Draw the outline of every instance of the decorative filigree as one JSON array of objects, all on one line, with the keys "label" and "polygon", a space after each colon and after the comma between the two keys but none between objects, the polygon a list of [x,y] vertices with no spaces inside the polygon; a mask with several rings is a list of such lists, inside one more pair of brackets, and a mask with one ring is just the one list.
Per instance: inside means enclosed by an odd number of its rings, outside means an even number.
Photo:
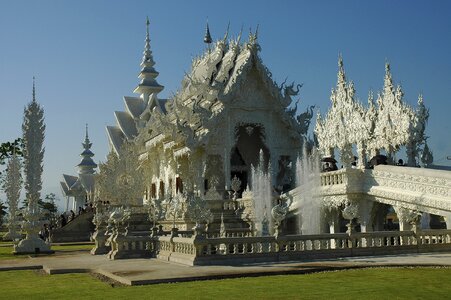
[{"label": "decorative filigree", "polygon": [[347,202],[345,207],[342,211],[342,214],[344,218],[348,220],[352,220],[358,217],[359,209],[358,204],[354,202]]},{"label": "decorative filigree", "polygon": [[196,223],[194,230],[200,230],[200,224],[205,222],[209,223],[213,221],[213,215],[205,200],[200,197],[192,195],[188,199],[187,208],[186,213],[189,218]]},{"label": "decorative filigree", "polygon": [[138,159],[137,147],[132,144],[126,143],[121,148],[119,156],[112,152],[108,155],[108,159],[106,163],[100,165],[100,171],[97,177],[97,186],[100,198],[109,201],[113,204],[124,205],[137,205],[144,193],[145,186],[143,172]]}]

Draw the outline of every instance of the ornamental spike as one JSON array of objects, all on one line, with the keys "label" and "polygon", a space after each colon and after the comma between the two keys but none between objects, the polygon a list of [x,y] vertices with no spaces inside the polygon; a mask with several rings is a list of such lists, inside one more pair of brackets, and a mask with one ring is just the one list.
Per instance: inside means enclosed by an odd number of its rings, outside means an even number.
[{"label": "ornamental spike", "polygon": [[243,29],[243,25],[242,24],[237,40],[237,44],[239,44],[242,36]]},{"label": "ornamental spike", "polygon": [[230,21],[229,20],[228,25],[224,36],[223,41],[226,42],[228,37],[230,25]]},{"label": "ornamental spike", "polygon": [[213,43],[212,42],[212,40],[209,28],[208,19],[207,17],[206,29],[204,39],[204,43],[209,44]]}]

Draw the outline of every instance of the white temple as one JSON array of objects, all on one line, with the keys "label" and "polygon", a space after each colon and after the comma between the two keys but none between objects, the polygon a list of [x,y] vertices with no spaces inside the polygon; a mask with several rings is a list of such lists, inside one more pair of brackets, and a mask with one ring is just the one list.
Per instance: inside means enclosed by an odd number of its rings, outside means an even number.
[{"label": "white temple", "polygon": [[[390,66],[387,62],[383,88],[375,102],[371,91],[367,107],[358,101],[353,83],[346,78],[341,56],[338,63],[337,87],[332,90],[330,110],[323,116],[318,114],[313,141],[308,138],[308,131],[313,112],[313,106],[297,116],[297,103],[293,99],[299,92],[302,85],[276,83],[259,56],[258,31],[250,33],[246,42],[241,42],[241,32],[236,39],[230,39],[227,31],[223,38],[213,43],[207,24],[204,41],[207,45],[204,53],[193,60],[191,70],[183,79],[179,90],[167,100],[157,97],[164,87],[155,80],[158,76],[150,47],[148,19],[145,48],[135,97],[124,97],[125,111],[115,112],[116,125],[106,127],[112,151],[106,162],[101,164],[96,183],[96,247],[93,254],[108,253],[108,258],[153,257],[190,265],[201,264],[291,260],[317,256],[332,257],[414,251],[418,252],[445,249],[451,242],[451,173],[444,171],[418,168],[419,163],[431,165],[433,157],[426,143],[425,129],[429,114],[420,94],[417,109],[404,102],[402,89],[393,83]],[[407,164],[399,162],[395,166],[396,154],[406,148]],[[388,212],[396,215],[398,228],[388,225]],[[334,156],[337,151],[342,168],[337,168]],[[419,230],[420,215],[424,220]]]},{"label": "white temple", "polygon": [[129,141],[139,145],[139,157],[144,167],[146,182],[145,201],[154,198],[162,198],[182,191],[204,196],[210,200],[220,200],[228,198],[226,191],[231,190],[231,181],[235,176],[241,180],[240,192],[250,183],[251,166],[257,166],[260,149],[264,154],[265,164],[271,168],[273,186],[289,188],[293,183],[293,177],[288,168],[301,151],[312,115],[312,109],[296,117],[297,102],[295,107],[290,107],[301,86],[296,84],[278,86],[259,56],[258,32],[250,33],[247,42],[241,43],[241,32],[236,39],[230,39],[227,31],[223,38],[210,45],[211,41],[208,26],[205,42],[209,45],[204,54],[193,60],[191,70],[183,79],[180,90],[170,99],[159,99],[158,94],[163,88],[156,80],[158,73],[154,68],[155,63],[150,49],[149,24],[147,20],[147,31],[143,59],[141,63],[140,82],[134,91],[139,97],[124,97],[125,111],[115,113],[117,124],[106,128],[113,151],[119,153],[123,141]]}]

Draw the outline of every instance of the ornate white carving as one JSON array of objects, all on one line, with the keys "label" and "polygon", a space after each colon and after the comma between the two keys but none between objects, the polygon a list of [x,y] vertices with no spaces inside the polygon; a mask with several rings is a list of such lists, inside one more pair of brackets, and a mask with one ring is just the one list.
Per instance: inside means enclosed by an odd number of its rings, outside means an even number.
[{"label": "ornate white carving", "polygon": [[331,97],[332,105],[324,119],[318,113],[315,131],[321,151],[326,155],[331,155],[331,149],[336,148],[340,150],[342,164],[346,167],[350,165],[352,157],[352,144],[356,145],[360,168],[365,167],[368,153],[371,157],[384,149],[391,160],[401,146],[406,146],[408,157],[408,165],[415,166],[419,150],[419,146],[423,144],[425,140],[424,132],[428,117],[428,111],[424,105],[422,95],[419,96],[418,107],[415,111],[403,101],[403,92],[400,86],[394,87],[389,65],[387,62],[383,91],[378,94],[376,108],[372,92],[369,93],[367,109],[354,99],[355,90],[352,82],[347,83],[342,60],[340,56],[337,86],[332,92]]},{"label": "ornate white carving", "polygon": [[145,190],[143,171],[139,163],[137,150],[135,145],[126,142],[120,149],[120,156],[113,152],[110,153],[106,163],[100,164],[100,171],[97,177],[97,186],[100,198],[104,201],[110,201],[111,204],[116,205],[132,206],[139,205]]},{"label": "ornate white carving", "polygon": [[199,229],[200,224],[205,222],[208,223],[213,220],[213,215],[207,204],[206,200],[205,200],[200,197],[193,195],[188,196],[187,209],[186,213],[189,218],[196,223],[195,230]]},{"label": "ornate white carving", "polygon": [[25,184],[26,198],[28,202],[27,207],[23,212],[24,220],[22,228],[26,233],[26,238],[20,241],[18,245],[15,245],[14,250],[17,253],[51,252],[50,245],[39,238],[38,233],[42,229],[45,222],[42,220],[43,214],[38,204],[42,187],[42,178],[44,149],[43,147],[45,126],[44,121],[44,112],[40,105],[35,101],[35,90],[33,84],[33,98],[32,102],[28,104],[24,111],[24,119],[22,127],[23,131],[24,151],[24,162]]}]

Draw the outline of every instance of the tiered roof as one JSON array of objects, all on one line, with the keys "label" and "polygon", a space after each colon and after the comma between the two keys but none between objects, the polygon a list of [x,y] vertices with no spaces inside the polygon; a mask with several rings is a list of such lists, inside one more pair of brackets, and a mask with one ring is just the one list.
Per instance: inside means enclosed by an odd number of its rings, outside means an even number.
[{"label": "tiered roof", "polygon": [[[272,78],[271,74],[259,57],[258,31],[250,33],[247,42],[241,43],[241,32],[236,39],[228,39],[228,29],[223,38],[208,46],[204,54],[193,60],[191,70],[183,79],[180,90],[170,99],[166,101],[157,98],[158,90],[150,94],[147,102],[143,100],[143,94],[139,97],[124,97],[125,111],[116,113],[117,126],[108,126],[107,130],[112,148],[118,153],[123,140],[137,140],[142,145],[151,146],[168,138],[173,142],[169,146],[183,145],[189,149],[196,145],[205,144],[212,129],[217,128],[218,123],[223,122],[224,110],[240,98],[241,87],[248,84],[248,76],[253,74],[263,86],[265,92],[275,101],[271,104],[274,112],[280,115],[281,119],[286,123],[287,132],[299,140],[299,135],[306,134],[307,130],[302,118],[295,117],[295,110],[288,110],[288,106],[292,103],[291,97],[297,95],[299,88],[295,91],[294,84],[286,86],[278,86]],[[138,87],[135,92],[144,92]],[[148,47],[148,38],[146,38],[146,50]],[[186,149],[182,149],[180,153],[186,153]],[[207,37],[210,30],[207,26]]]},{"label": "tiered roof", "polygon": [[92,158],[94,154],[90,149],[92,145],[89,139],[88,132],[88,126],[86,123],[86,128],[85,139],[82,144],[84,149],[80,155],[82,158],[81,162],[77,165],[78,171],[78,177],[70,175],[63,174],[63,179],[60,183],[63,193],[67,196],[73,196],[80,193],[87,192],[94,192],[94,175],[96,171],[97,165]]}]

